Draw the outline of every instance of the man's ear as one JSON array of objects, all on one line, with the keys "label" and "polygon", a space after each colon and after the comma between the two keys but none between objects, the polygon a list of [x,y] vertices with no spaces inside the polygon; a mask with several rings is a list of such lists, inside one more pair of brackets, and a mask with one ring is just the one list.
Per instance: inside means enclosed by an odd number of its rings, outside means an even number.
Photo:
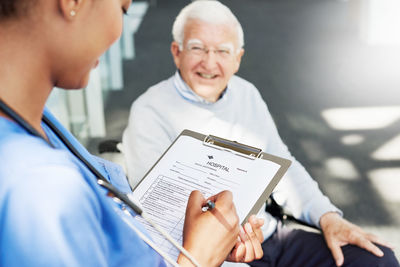
[{"label": "man's ear", "polygon": [[243,56],[245,51],[244,50],[242,47],[238,53],[237,54],[235,58],[236,64],[235,74],[238,71],[241,63],[242,56]]},{"label": "man's ear", "polygon": [[72,19],[78,15],[81,7],[83,3],[86,0],[58,0],[58,3],[60,12],[65,18]]},{"label": "man's ear", "polygon": [[180,49],[179,44],[177,42],[173,41],[171,44],[171,53],[173,57],[174,62],[177,68],[178,70],[180,66],[180,54],[182,53]]}]

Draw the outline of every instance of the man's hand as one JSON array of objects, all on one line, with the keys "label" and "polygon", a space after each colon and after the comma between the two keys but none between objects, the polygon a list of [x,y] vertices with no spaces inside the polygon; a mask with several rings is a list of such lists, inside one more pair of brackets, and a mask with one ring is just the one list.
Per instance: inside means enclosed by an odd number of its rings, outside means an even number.
[{"label": "man's hand", "polygon": [[[208,199],[215,203],[215,208],[204,213],[201,208],[205,205],[206,201],[199,191],[193,191],[190,196],[187,205],[185,221],[183,232],[183,245],[202,266],[220,266],[235,245],[239,232],[239,221],[235,207],[232,201],[232,193],[228,191],[224,191]],[[181,254],[178,259],[178,263],[184,266],[192,266],[189,260]]]},{"label": "man's hand", "polygon": [[228,261],[237,262],[250,262],[256,259],[260,259],[263,255],[263,251],[261,245],[263,241],[263,235],[261,229],[264,223],[263,219],[256,218],[256,216],[252,215],[247,223],[242,227],[240,229],[238,240],[236,243],[235,247],[229,255],[227,259]]},{"label": "man's hand", "polygon": [[321,217],[320,222],[321,229],[322,231],[328,247],[332,254],[337,266],[341,266],[344,261],[344,257],[342,252],[341,247],[349,244],[356,245],[370,252],[379,257],[383,257],[383,253],[374,243],[382,245],[389,247],[393,247],[387,243],[380,240],[379,238],[372,234],[364,232],[361,228],[351,223],[344,219],[338,214],[334,212],[328,212]]}]

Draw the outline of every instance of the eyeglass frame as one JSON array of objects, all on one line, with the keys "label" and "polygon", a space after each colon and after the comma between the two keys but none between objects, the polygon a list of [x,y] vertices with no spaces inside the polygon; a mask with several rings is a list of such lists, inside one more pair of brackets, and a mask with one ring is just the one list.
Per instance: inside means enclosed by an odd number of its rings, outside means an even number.
[{"label": "eyeglass frame", "polygon": [[[211,51],[217,56],[221,59],[226,60],[235,55],[239,54],[241,50],[241,48],[237,48],[235,51],[234,45],[232,43],[228,43],[222,44],[218,47],[216,48],[209,48],[208,46],[204,45],[202,41],[197,39],[190,39],[187,43],[185,49],[188,52],[193,55],[200,56],[204,57],[206,55]],[[180,52],[184,50],[183,44],[182,43],[178,43]],[[191,44],[192,45],[196,48],[199,48],[196,50],[190,49]],[[223,45],[224,47],[229,49],[226,50],[225,51]],[[229,52],[227,53],[223,54],[225,53],[223,52]]]}]

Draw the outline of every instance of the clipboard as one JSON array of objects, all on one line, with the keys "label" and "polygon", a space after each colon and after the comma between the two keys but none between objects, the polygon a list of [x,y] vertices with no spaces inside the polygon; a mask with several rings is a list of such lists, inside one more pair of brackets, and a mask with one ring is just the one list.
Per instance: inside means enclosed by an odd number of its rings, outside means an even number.
[{"label": "clipboard", "polygon": [[[260,149],[255,147],[211,135],[206,135],[189,130],[184,130],[174,141],[147,173],[141,181],[133,190],[132,198],[142,205],[143,210],[176,239],[181,242],[184,217],[188,197],[191,191],[200,190],[206,198],[223,190],[228,190],[232,191],[240,222],[245,223],[251,214],[256,214],[268,198],[291,164],[290,160],[275,156],[264,152]],[[179,252],[169,245],[169,242],[164,242],[164,238],[150,227],[146,227],[156,244],[164,246],[164,251],[170,251],[172,257],[177,257]]]}]

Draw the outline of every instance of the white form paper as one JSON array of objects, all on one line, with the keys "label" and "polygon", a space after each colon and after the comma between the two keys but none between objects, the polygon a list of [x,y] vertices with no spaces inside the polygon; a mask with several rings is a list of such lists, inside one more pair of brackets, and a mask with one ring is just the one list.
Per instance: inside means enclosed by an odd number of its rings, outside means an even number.
[{"label": "white form paper", "polygon": [[[199,190],[206,198],[225,190],[230,190],[233,195],[233,200],[241,223],[244,220],[280,167],[280,165],[269,160],[251,159],[229,152],[204,145],[202,141],[188,136],[182,135],[147,175],[134,191],[133,198],[141,203],[144,210],[157,224],[165,229],[177,242],[182,243],[182,233],[187,201],[190,194],[193,190]],[[150,226],[143,222],[150,233],[154,242],[166,253],[176,260],[180,252],[160,234]]]}]

